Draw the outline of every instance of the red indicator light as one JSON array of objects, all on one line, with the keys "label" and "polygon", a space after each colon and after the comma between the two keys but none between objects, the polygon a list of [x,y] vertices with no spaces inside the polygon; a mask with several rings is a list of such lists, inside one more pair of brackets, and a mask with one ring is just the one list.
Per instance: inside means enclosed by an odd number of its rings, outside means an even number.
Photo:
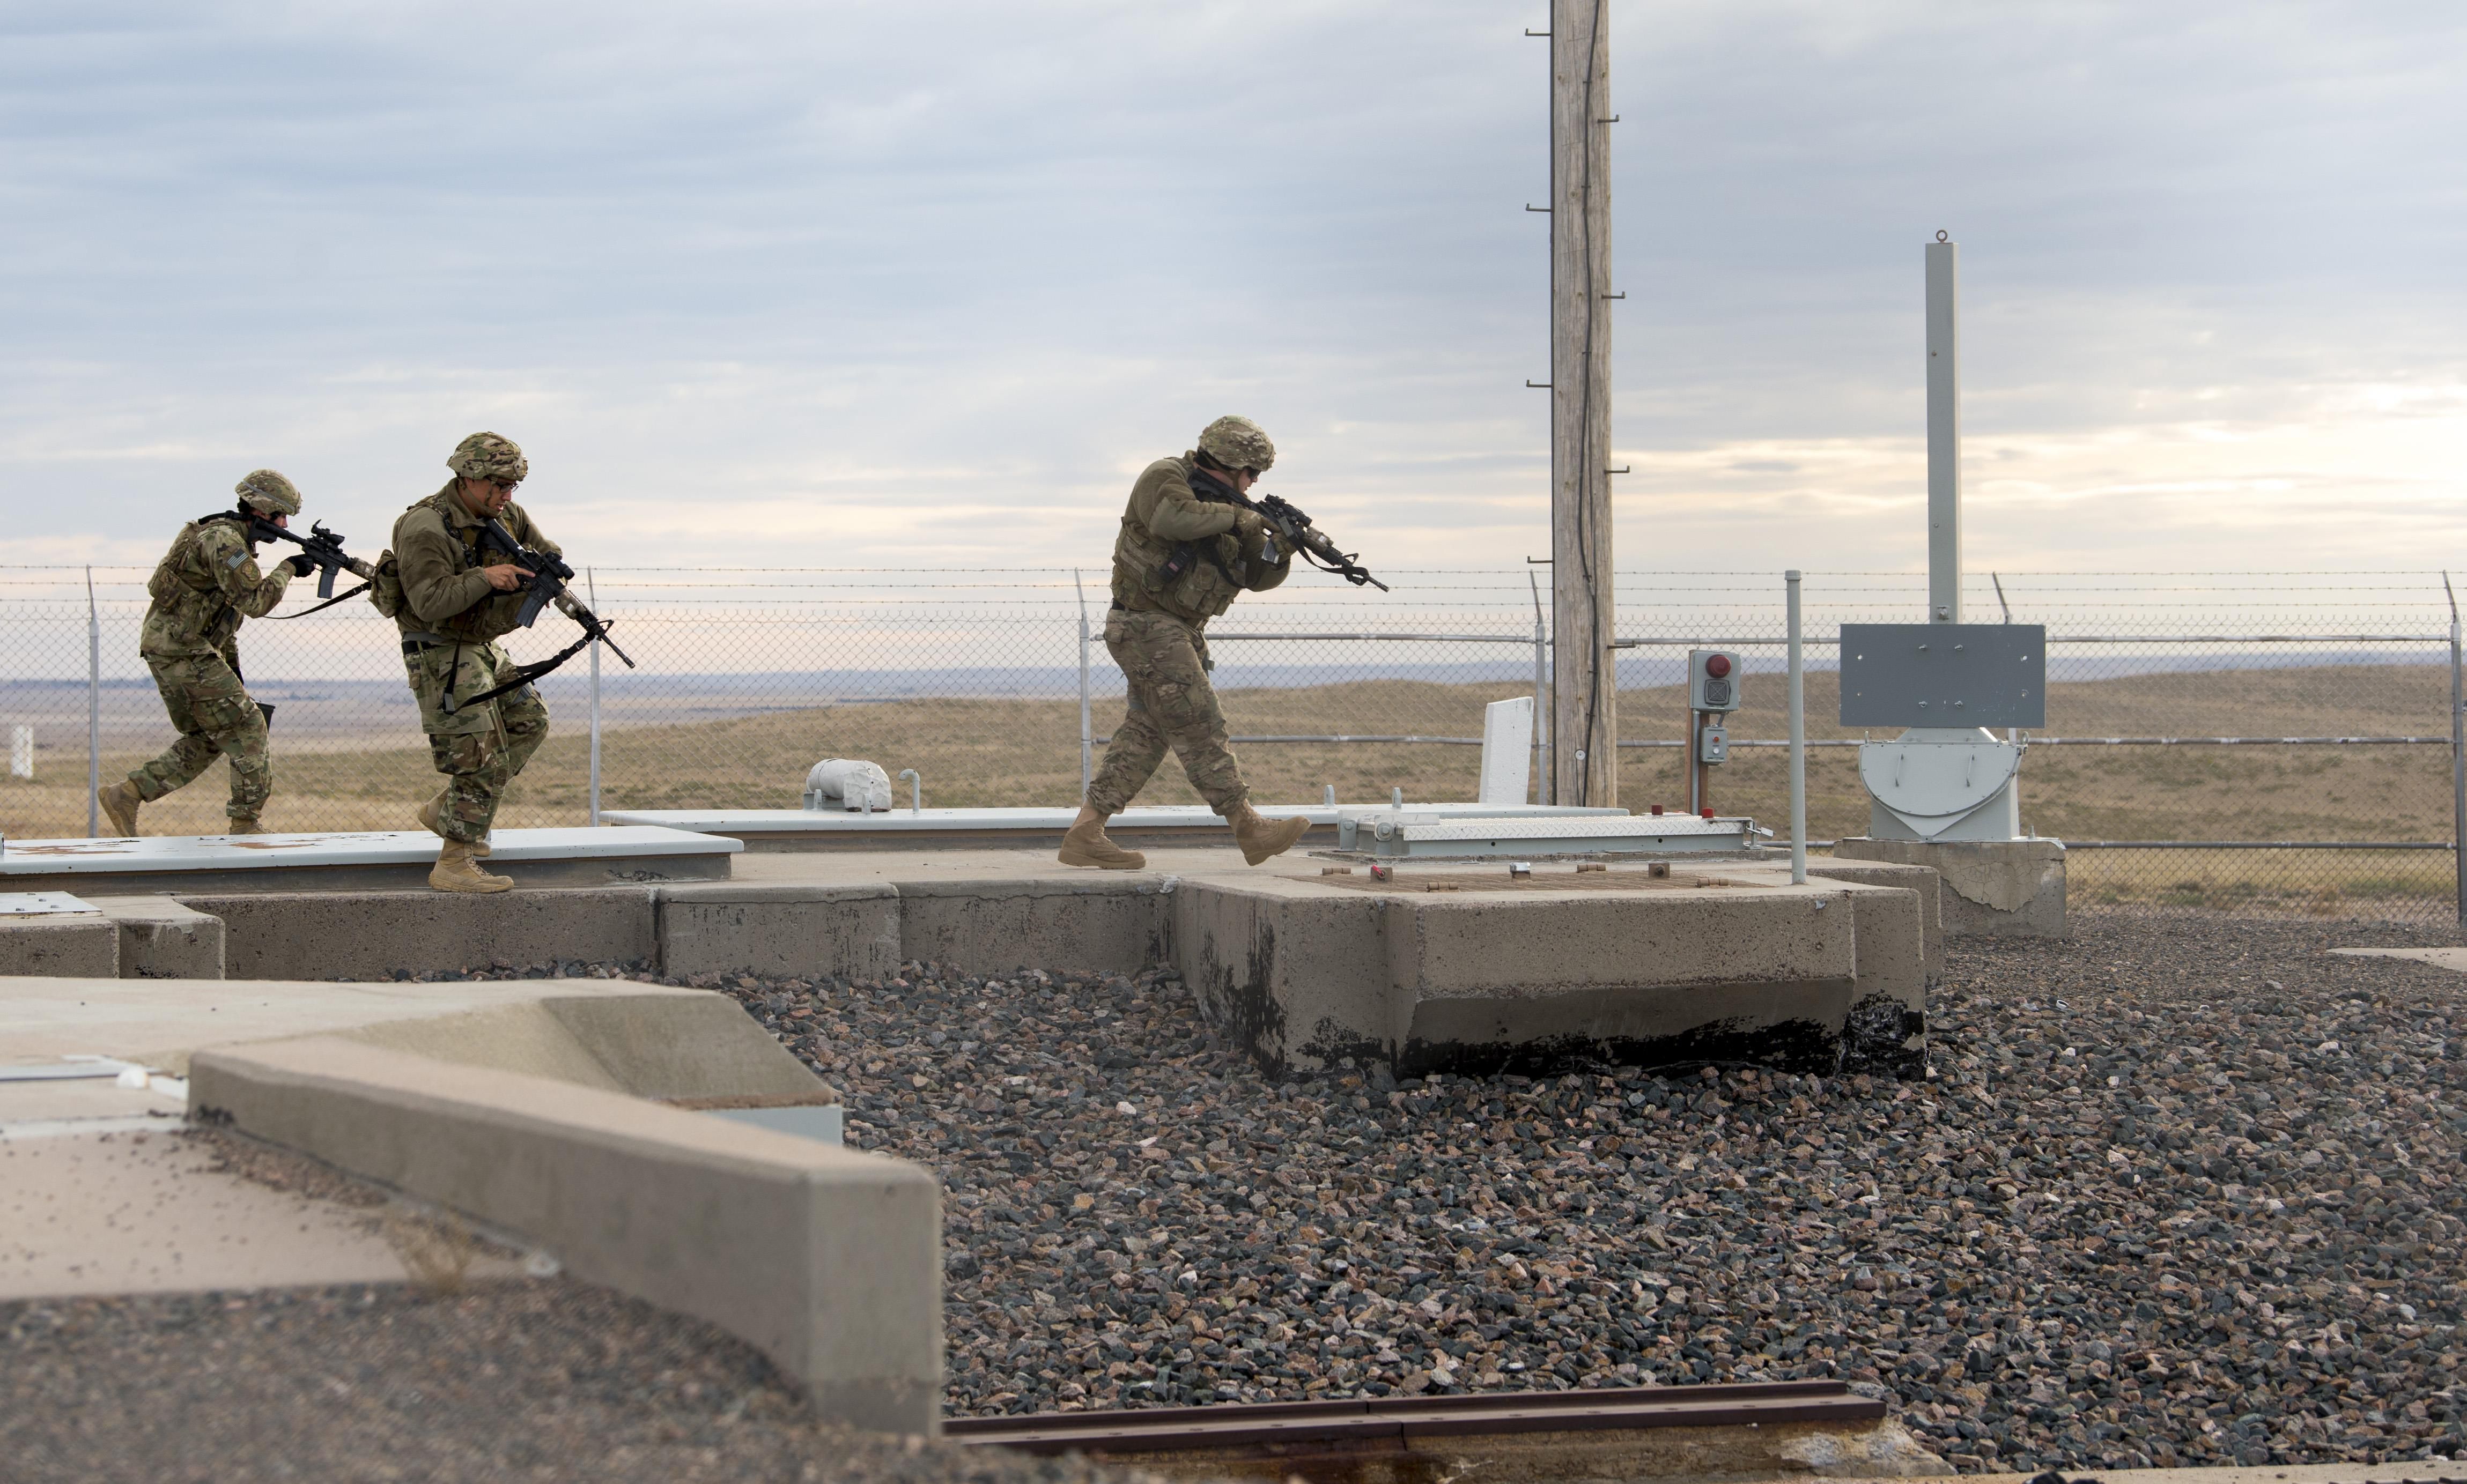
[{"label": "red indicator light", "polygon": [[1706,663],[1706,673],[1712,678],[1723,678],[1728,676],[1731,669],[1731,662],[1729,656],[1717,653],[1709,657]]},{"label": "red indicator light", "polygon": [[1651,806],[1651,814],[1657,817],[1662,816],[1664,811],[1663,805],[1658,804]]},{"label": "red indicator light", "polygon": [[1702,809],[1701,816],[1704,820],[1710,821],[1715,817],[1713,808],[1707,807]]}]

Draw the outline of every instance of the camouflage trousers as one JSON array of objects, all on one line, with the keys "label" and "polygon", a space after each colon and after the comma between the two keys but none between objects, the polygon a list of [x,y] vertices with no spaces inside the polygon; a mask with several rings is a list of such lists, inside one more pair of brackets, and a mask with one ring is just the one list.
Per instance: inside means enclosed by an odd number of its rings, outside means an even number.
[{"label": "camouflage trousers", "polygon": [[1090,783],[1085,801],[1090,808],[1108,816],[1120,812],[1153,775],[1169,748],[1178,756],[1192,786],[1219,815],[1229,815],[1246,800],[1248,791],[1229,742],[1226,724],[1208,674],[1210,664],[1204,634],[1192,626],[1163,612],[1111,611],[1105,626],[1105,644],[1126,677],[1128,708]]},{"label": "camouflage trousers", "polygon": [[271,776],[266,718],[247,694],[240,677],[224,659],[215,656],[165,658],[147,656],[147,661],[178,737],[163,753],[127,776],[143,802],[157,799],[195,779],[219,756],[229,760],[230,795],[227,813],[233,820],[257,819],[271,794]]},{"label": "camouflage trousers", "polygon": [[[476,707],[459,704],[493,688],[512,668],[512,662],[494,644],[453,645],[450,641],[405,657],[407,677],[418,701],[435,769],[448,779],[439,822],[447,838],[476,843],[488,834],[504,792],[547,737],[550,717],[534,687],[528,685]],[[442,707],[449,686],[459,708],[449,715]]]}]

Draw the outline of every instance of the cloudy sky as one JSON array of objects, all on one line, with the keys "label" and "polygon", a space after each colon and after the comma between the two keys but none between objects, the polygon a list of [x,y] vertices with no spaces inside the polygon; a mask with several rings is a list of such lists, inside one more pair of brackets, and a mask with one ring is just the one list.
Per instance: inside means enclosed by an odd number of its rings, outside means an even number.
[{"label": "cloudy sky", "polygon": [[[1270,484],[1388,567],[1495,567],[1548,548],[1546,377],[1546,188],[1544,3],[962,0],[934,4],[17,0],[0,9],[0,452],[16,561],[149,561],[181,516],[221,504],[238,473],[272,463],[354,538],[377,538],[464,432],[492,427],[531,450],[530,506],[572,550],[606,564],[1011,566],[1100,561],[1131,474],[1225,410],[1257,416],[1283,450]],[[1618,565],[1624,569],[1910,569],[1922,565],[1921,243],[1942,227],[1963,244],[1971,557],[2009,571],[2467,566],[2467,198],[2456,144],[2467,137],[2467,10],[2453,4],[1788,4],[1613,0],[1618,279]]]}]

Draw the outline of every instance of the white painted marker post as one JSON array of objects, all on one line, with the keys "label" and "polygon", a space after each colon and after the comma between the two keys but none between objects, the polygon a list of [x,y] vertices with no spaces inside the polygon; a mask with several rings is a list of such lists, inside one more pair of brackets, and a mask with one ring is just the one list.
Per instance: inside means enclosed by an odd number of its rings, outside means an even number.
[{"label": "white painted marker post", "polygon": [[1805,726],[1804,722],[1801,607],[1801,572],[1792,570],[1785,572],[1788,648],[1787,710],[1789,749],[1789,802],[1792,839],[1791,876],[1792,884],[1804,884],[1807,878],[1806,848]]}]

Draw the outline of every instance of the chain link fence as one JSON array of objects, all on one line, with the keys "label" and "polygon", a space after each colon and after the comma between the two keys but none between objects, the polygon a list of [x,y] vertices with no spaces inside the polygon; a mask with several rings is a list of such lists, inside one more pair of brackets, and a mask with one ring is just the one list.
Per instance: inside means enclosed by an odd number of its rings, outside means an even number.
[{"label": "chain link fence", "polygon": [[[1992,573],[1967,584],[1965,617],[2048,626],[2049,708],[2022,773],[2026,825],[2069,843],[2074,902],[2442,921],[2455,917],[2451,606],[2441,573]],[[598,690],[581,657],[540,684],[558,729],[507,799],[506,825],[577,824],[602,808],[793,807],[814,760],[849,755],[920,773],[929,805],[1070,804],[1121,709],[1122,679],[1102,646],[1106,573],[1066,571],[616,570],[589,573],[597,603],[641,668],[601,656]],[[1244,599],[1211,634],[1216,681],[1256,794],[1264,800],[1452,798],[1474,797],[1483,705],[1548,687],[1548,567],[1502,572],[1398,572],[1390,596],[1299,573],[1283,590]],[[0,567],[0,731],[13,746],[0,792],[0,831],[18,839],[86,834],[90,774],[117,779],[171,737],[137,647],[145,570],[83,569]],[[274,829],[403,828],[436,786],[389,622],[353,602],[297,621],[253,620],[239,638],[253,694],[276,707]],[[1745,708],[1731,719],[1731,761],[1712,771],[1709,802],[1777,824],[1787,819],[1779,573],[1619,573],[1618,677],[1622,804],[1686,806],[1686,649],[1719,645],[1743,656]],[[1807,573],[1810,838],[1820,842],[1867,830],[1854,733],[1837,728],[1831,635],[1842,621],[1912,621],[1924,609],[1923,574]],[[147,833],[215,832],[226,788],[220,767],[144,813]],[[508,642],[519,660],[544,657],[567,638],[555,615]],[[1197,801],[1169,760],[1143,800]]]}]

